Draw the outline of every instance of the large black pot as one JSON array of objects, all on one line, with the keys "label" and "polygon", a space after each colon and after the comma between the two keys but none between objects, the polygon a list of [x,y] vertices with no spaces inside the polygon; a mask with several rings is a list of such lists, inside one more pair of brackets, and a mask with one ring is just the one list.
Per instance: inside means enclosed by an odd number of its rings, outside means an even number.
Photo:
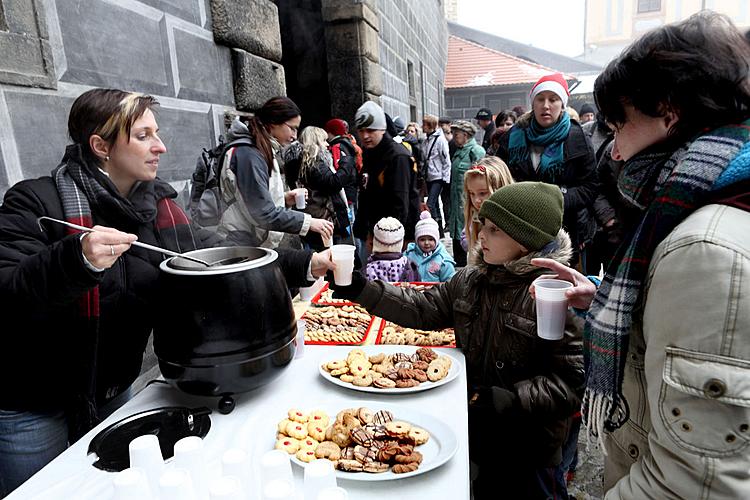
[{"label": "large black pot", "polygon": [[163,376],[170,384],[187,393],[204,396],[223,396],[218,409],[226,414],[234,408],[231,394],[248,391],[266,384],[279,375],[292,359],[295,352],[296,321],[288,288],[276,260],[278,256],[274,250],[249,247],[223,247],[192,251],[189,255],[210,262],[222,261],[228,264],[207,268],[200,264],[178,257],[167,259],[160,265],[164,305],[159,315],[154,333],[154,347]]}]

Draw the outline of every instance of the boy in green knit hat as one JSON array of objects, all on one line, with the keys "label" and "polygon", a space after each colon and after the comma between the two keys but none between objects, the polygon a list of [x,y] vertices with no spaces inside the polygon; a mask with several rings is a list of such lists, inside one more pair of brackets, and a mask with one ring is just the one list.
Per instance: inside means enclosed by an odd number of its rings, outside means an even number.
[{"label": "boy in green knit hat", "polygon": [[450,281],[438,285],[423,293],[377,281],[369,282],[360,274],[354,273],[351,287],[339,287],[331,283],[335,297],[355,300],[373,314],[406,327],[433,330],[454,327],[457,345],[465,355],[468,386],[469,438],[470,459],[479,467],[473,490],[475,498],[550,498],[555,494],[567,499],[566,487],[558,466],[573,414],[579,409],[584,377],[580,337],[569,330],[561,340],[544,340],[536,335],[535,303],[529,293],[529,285],[544,272],[530,263],[532,258],[545,257],[567,265],[572,253],[569,235],[562,229],[563,197],[557,186],[535,182],[521,182],[498,189],[482,205],[479,215],[482,224],[477,247],[472,249],[470,265],[457,272]]}]

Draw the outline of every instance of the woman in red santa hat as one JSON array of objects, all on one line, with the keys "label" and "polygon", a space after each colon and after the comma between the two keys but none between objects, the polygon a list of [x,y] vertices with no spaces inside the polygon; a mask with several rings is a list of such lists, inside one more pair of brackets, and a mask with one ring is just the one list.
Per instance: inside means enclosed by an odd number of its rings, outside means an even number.
[{"label": "woman in red santa hat", "polygon": [[532,110],[519,118],[513,127],[501,140],[497,153],[506,163],[516,181],[539,181],[559,186],[564,196],[564,215],[563,224],[570,235],[576,252],[571,264],[576,265],[578,255],[597,230],[590,208],[598,191],[594,151],[578,123],[570,118],[565,110],[569,96],[568,84],[562,74],[556,73],[541,77],[532,88],[530,94]]}]

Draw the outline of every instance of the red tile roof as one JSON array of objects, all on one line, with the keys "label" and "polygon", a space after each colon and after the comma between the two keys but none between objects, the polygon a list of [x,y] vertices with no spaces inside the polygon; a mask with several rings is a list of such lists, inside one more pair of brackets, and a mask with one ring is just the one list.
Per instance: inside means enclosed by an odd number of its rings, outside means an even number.
[{"label": "red tile roof", "polygon": [[[526,83],[533,84],[542,76],[556,72],[554,69],[521,59],[505,53],[465,40],[452,34],[449,38],[448,51],[448,58],[445,77],[444,88],[453,88],[480,87],[519,84]],[[575,80],[571,75],[564,75],[568,81]]]}]

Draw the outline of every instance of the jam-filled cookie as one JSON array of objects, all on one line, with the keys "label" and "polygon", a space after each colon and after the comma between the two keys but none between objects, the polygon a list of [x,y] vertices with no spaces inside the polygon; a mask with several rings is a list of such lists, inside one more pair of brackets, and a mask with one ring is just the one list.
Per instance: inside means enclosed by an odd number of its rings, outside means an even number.
[{"label": "jam-filled cookie", "polygon": [[307,463],[311,462],[317,458],[314,449],[307,448],[305,449],[301,449],[296,452],[295,457],[300,460]]},{"label": "jam-filled cookie", "polygon": [[300,449],[299,441],[293,438],[288,437],[284,437],[276,441],[275,449],[283,450],[289,454],[294,454]]}]

